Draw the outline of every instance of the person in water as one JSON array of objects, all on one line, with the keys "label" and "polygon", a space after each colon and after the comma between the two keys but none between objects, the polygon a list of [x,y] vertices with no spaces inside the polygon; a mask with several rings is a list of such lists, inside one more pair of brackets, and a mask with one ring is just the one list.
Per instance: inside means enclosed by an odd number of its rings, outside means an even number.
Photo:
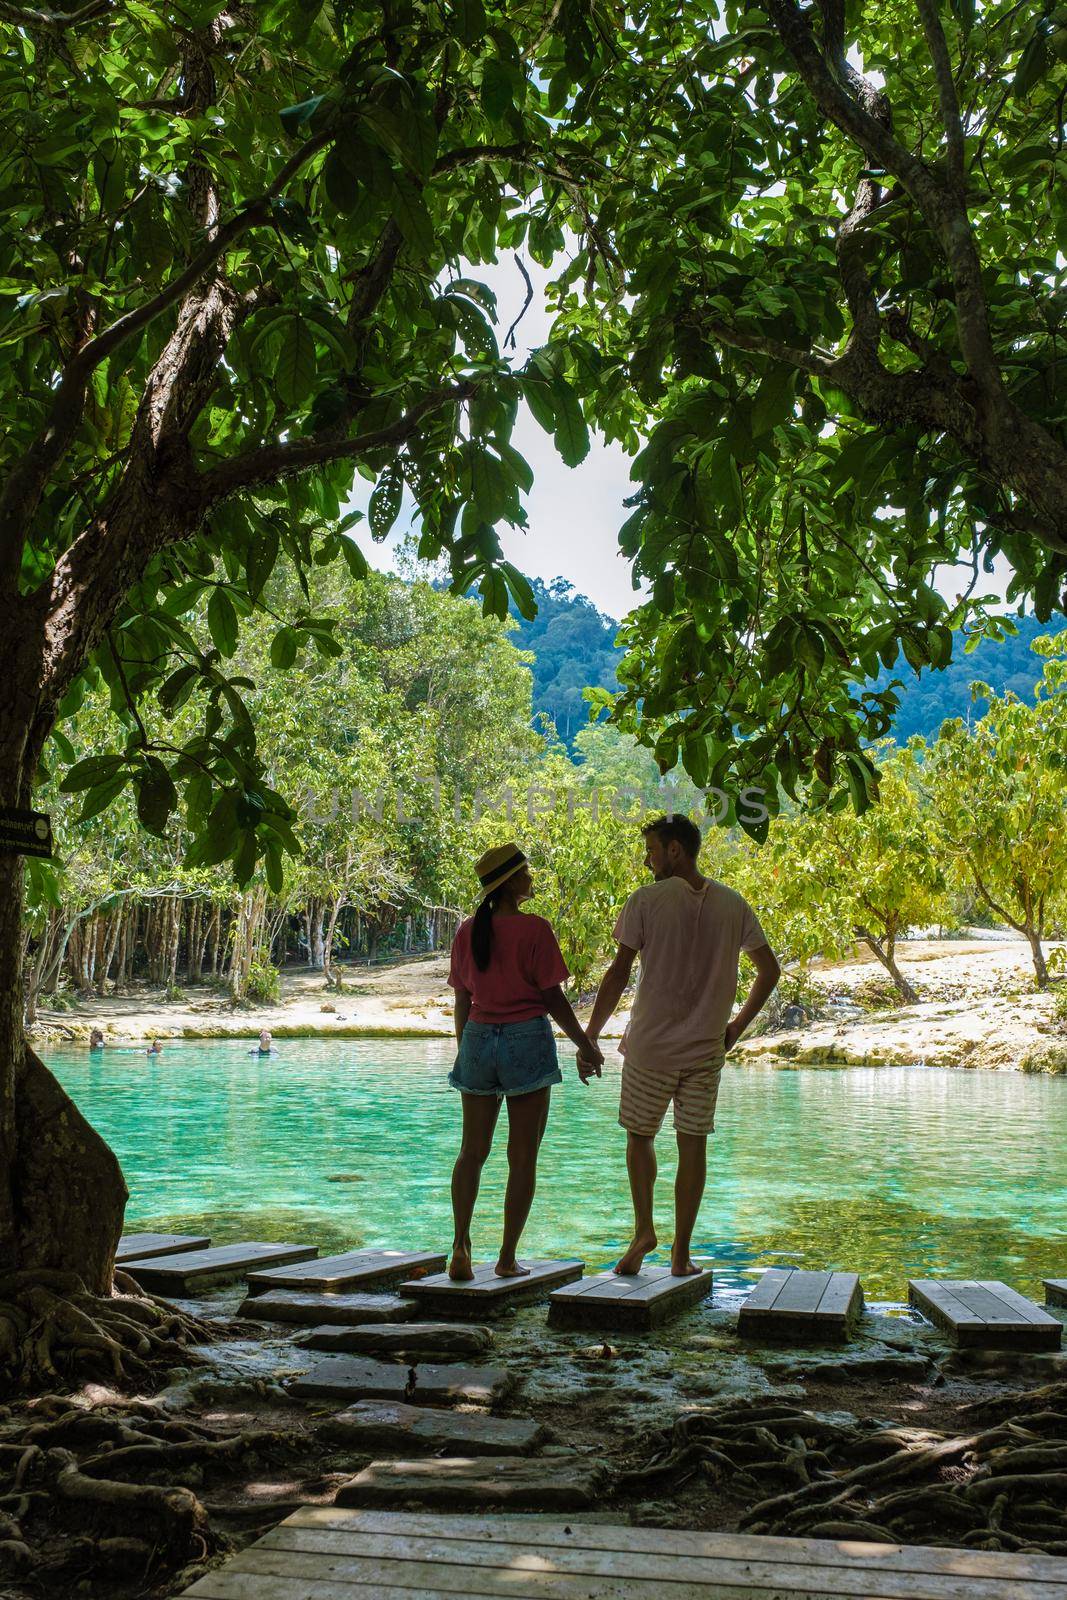
[{"label": "person in water", "polygon": [[506,1099],[508,1119],[508,1177],[504,1206],[503,1234],[495,1271],[502,1278],[526,1275],[515,1255],[534,1198],[538,1152],[548,1119],[551,1086],[562,1081],[550,1019],[554,1019],[575,1045],[583,1062],[583,1082],[604,1058],[582,1028],[560,986],[570,976],[549,921],[520,909],[535,892],[526,856],[514,842],[486,851],[475,866],[484,896],[474,916],[461,923],[452,945],[449,984],[455,990],[454,1013],[458,1052],[447,1082],[462,1094],[462,1139],[451,1182],[455,1230],[448,1276],[459,1282],[473,1278],[470,1227],[484,1163],[489,1155],[502,1101]]},{"label": "person in water", "polygon": [[153,1039],[149,1048],[146,1052],[147,1057],[157,1057],[163,1054],[163,1047],[162,1042],[158,1039]]},{"label": "person in water", "polygon": [[102,1051],[105,1047],[105,1040],[102,1031],[98,1028],[93,1028],[91,1031],[88,1050],[93,1053]]},{"label": "person in water", "polygon": [[[739,893],[699,872],[700,831],[688,817],[675,815],[650,821],[644,828],[645,864],[655,880],[629,896],[613,929],[618,951],[599,987],[587,1031],[594,1043],[623,995],[635,961],[640,954],[640,980],[620,1049],[623,1056],[619,1121],[627,1133],[627,1165],[635,1218],[633,1241],[614,1270],[622,1275],[638,1273],[645,1256],[658,1246],[653,1217],[653,1194],[656,1175],[655,1139],[671,1102],[678,1152],[671,1272],[678,1276],[697,1274],[690,1252],[692,1237],[705,1187],[707,1137],[711,1133],[724,1058],[773,993],[781,968],[752,909]],[[749,955],[757,973],[743,1005],[731,1020],[741,950]]]},{"label": "person in water", "polygon": [[276,1056],[277,1052],[273,1049],[271,1032],[267,1029],[261,1029],[258,1047],[249,1051],[249,1055],[264,1057]]}]

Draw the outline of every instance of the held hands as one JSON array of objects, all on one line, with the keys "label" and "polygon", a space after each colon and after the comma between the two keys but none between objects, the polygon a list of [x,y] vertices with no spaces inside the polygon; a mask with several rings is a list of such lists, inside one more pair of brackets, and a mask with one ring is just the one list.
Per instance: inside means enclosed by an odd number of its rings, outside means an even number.
[{"label": "held hands", "polygon": [[586,1084],[592,1076],[600,1077],[604,1058],[603,1054],[595,1040],[586,1035],[586,1046],[579,1049],[576,1059],[577,1070],[581,1083]]}]

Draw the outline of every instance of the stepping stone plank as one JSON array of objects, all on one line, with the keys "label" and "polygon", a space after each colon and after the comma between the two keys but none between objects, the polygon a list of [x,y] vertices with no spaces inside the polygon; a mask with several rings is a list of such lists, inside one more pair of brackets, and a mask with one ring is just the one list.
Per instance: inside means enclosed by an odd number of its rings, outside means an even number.
[{"label": "stepping stone plank", "polygon": [[495,1417],[475,1412],[452,1412],[440,1409],[415,1407],[401,1402],[361,1401],[326,1420],[318,1430],[328,1440],[369,1450],[395,1448],[404,1454],[423,1452],[469,1457],[487,1455],[523,1455],[537,1448],[546,1434],[543,1426],[527,1418]]},{"label": "stepping stone plank", "polygon": [[144,1232],[123,1236],[116,1251],[115,1264],[120,1267],[133,1260],[197,1251],[210,1247],[210,1236],[191,1236],[150,1232]]},{"label": "stepping stone plank", "polygon": [[179,1294],[211,1284],[243,1277],[249,1269],[272,1261],[278,1264],[306,1261],[317,1256],[317,1247],[255,1242],[240,1242],[182,1254],[174,1258],[146,1258],[125,1263],[124,1269],[147,1291],[164,1294]]},{"label": "stepping stone plank", "polygon": [[501,1367],[444,1366],[428,1364],[411,1367],[405,1364],[348,1356],[328,1357],[287,1386],[295,1396],[350,1401],[363,1399],[396,1400],[417,1405],[443,1406],[461,1403],[488,1405],[501,1398],[513,1385],[514,1381],[509,1373]]},{"label": "stepping stone plank", "polygon": [[684,1311],[712,1293],[713,1273],[706,1268],[696,1275],[675,1277],[667,1266],[646,1266],[637,1274],[619,1275],[609,1272],[592,1275],[574,1286],[557,1290],[550,1297],[549,1324],[563,1326],[589,1326],[618,1330],[651,1328]]},{"label": "stepping stone plank", "polygon": [[1067,1279],[1045,1279],[1044,1281],[1046,1305],[1067,1306]]},{"label": "stepping stone plank", "polygon": [[1059,1350],[1062,1339],[1062,1326],[1059,1321],[1000,1281],[908,1280],[909,1301],[949,1334],[959,1347],[1030,1350]]},{"label": "stepping stone plank", "polygon": [[240,1306],[239,1315],[257,1320],[282,1322],[317,1327],[327,1324],[354,1325],[397,1321],[410,1317],[411,1303],[395,1294],[317,1294],[308,1292],[276,1290],[247,1297]]},{"label": "stepping stone plank", "polygon": [[438,1272],[445,1266],[447,1258],[443,1253],[361,1249],[305,1262],[297,1266],[288,1266],[281,1262],[264,1270],[250,1272],[248,1277],[249,1293],[253,1295],[269,1290],[292,1289],[321,1293],[338,1293],[375,1284],[394,1282],[421,1274]]},{"label": "stepping stone plank", "polygon": [[464,1282],[455,1282],[444,1272],[415,1281],[401,1283],[400,1292],[416,1299],[423,1310],[442,1316],[491,1315],[515,1303],[543,1297],[551,1288],[580,1279],[585,1265],[581,1260],[539,1260],[520,1262],[529,1269],[528,1274],[517,1278],[503,1278],[496,1275],[492,1264],[480,1264],[474,1267],[474,1279]]},{"label": "stepping stone plank", "polygon": [[457,1457],[407,1461],[375,1461],[338,1488],[334,1504],[343,1507],[385,1506],[412,1503],[427,1506],[453,1506],[477,1509],[516,1505],[534,1509],[576,1510],[593,1505],[607,1477],[603,1465],[573,1452],[565,1455],[536,1459],[509,1457],[473,1459]]},{"label": "stepping stone plank", "polygon": [[391,1324],[315,1327],[296,1341],[302,1348],[400,1358],[410,1362],[438,1358],[447,1360],[465,1356],[482,1356],[490,1349],[493,1337],[489,1329],[477,1326],[440,1323],[398,1323]]},{"label": "stepping stone plank", "polygon": [[795,1341],[848,1340],[864,1307],[862,1288],[856,1274],[775,1268],[767,1270],[740,1309],[737,1332],[743,1337],[782,1337]]},{"label": "stepping stone plank", "polygon": [[944,1548],[622,1526],[564,1518],[497,1514],[485,1517],[304,1506],[219,1568],[205,1574],[186,1593],[190,1600],[385,1600],[437,1600],[441,1596],[507,1596],[515,1600],[803,1600],[1067,1600],[1063,1561],[1046,1556]]}]

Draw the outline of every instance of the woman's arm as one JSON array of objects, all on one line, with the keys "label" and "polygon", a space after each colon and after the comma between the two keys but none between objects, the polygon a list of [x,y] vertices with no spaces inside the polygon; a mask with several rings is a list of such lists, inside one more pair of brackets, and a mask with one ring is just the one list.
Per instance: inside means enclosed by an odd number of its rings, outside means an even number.
[{"label": "woman's arm", "polygon": [[457,985],[454,996],[454,1021],[457,1044],[461,1042],[463,1031],[469,1017],[472,1001],[472,994]]},{"label": "woman's arm", "polygon": [[549,989],[541,991],[543,1001],[550,1017],[556,1022],[576,1047],[584,1060],[602,1064],[603,1056],[581,1026],[560,985],[556,985]]}]

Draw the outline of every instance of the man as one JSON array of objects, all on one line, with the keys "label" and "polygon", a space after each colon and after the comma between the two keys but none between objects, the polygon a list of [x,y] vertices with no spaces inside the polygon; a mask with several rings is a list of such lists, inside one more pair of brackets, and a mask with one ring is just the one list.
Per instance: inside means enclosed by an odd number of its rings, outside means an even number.
[{"label": "man", "polygon": [[[653,1192],[656,1175],[655,1138],[671,1101],[678,1146],[672,1274],[683,1276],[699,1272],[691,1259],[691,1240],[705,1186],[707,1136],[712,1130],[723,1059],[772,995],[781,970],[753,911],[738,892],[701,875],[696,864],[701,842],[700,830],[685,816],[654,819],[642,829],[646,846],[645,864],[656,881],[637,890],[626,902],[613,931],[619,949],[599,988],[587,1033],[594,1045],[625,991],[637,954],[641,957],[640,978],[629,1022],[619,1048],[624,1056],[619,1121],[627,1132],[627,1164],[635,1217],[633,1242],[614,1270],[621,1274],[634,1274],[658,1243],[653,1220]],[[757,974],[742,1008],[729,1020],[736,992],[739,952],[748,953]],[[583,1080],[600,1069],[591,1061],[578,1061]]]}]

